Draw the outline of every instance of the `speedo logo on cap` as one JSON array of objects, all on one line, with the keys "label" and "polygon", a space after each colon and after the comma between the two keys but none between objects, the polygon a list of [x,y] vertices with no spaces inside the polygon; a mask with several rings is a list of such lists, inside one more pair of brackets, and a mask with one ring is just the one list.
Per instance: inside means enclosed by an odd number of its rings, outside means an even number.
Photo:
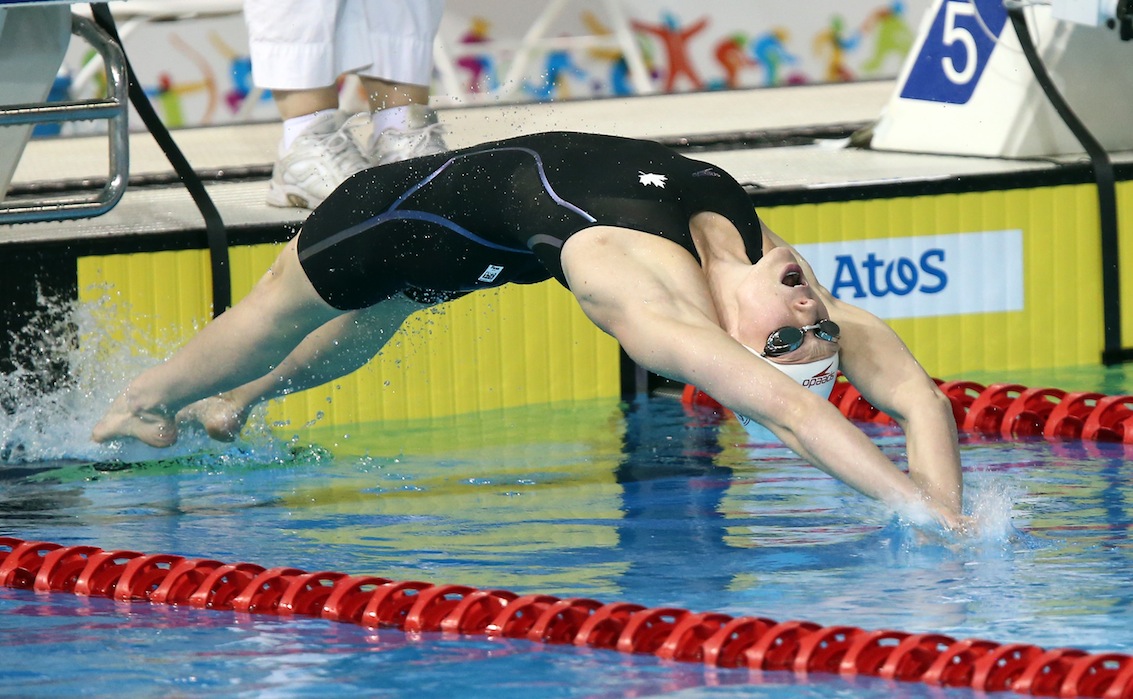
[{"label": "speedo logo on cap", "polygon": [[837,353],[830,357],[801,364],[784,364],[776,362],[745,345],[748,350],[805,388],[824,397],[829,397],[833,389],[837,376],[839,365],[839,354]]},{"label": "speedo logo on cap", "polygon": [[824,369],[808,378],[801,379],[801,385],[807,388],[817,387],[836,380],[837,372],[832,370],[833,362]]}]

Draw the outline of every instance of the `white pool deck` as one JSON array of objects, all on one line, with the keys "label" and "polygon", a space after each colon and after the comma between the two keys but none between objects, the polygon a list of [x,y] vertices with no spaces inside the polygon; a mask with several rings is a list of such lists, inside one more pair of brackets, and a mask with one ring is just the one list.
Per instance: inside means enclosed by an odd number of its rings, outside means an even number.
[{"label": "white pool deck", "polygon": [[[460,147],[513,135],[551,130],[579,130],[664,140],[730,138],[792,132],[805,133],[872,123],[881,115],[895,85],[891,81],[881,81],[555,102],[444,107],[439,111],[450,147]],[[884,183],[946,180],[975,175],[1054,170],[1078,158],[1023,160],[886,152],[846,147],[842,140],[827,138],[775,147],[734,147],[697,152],[695,157],[721,165],[746,186],[766,190],[831,189]],[[174,130],[173,137],[195,170],[206,172],[259,170],[260,178],[207,182],[208,190],[227,227],[300,224],[308,211],[268,207],[264,202],[266,180],[262,174],[274,161],[281,125],[273,122]],[[184,187],[129,185],[122,200],[109,212],[96,218],[0,226],[0,243],[26,243],[158,233],[201,228],[201,216]],[[15,171],[13,186],[105,177],[108,162],[105,136],[32,140]],[[172,174],[172,168],[148,132],[137,132],[130,139],[130,178],[144,178]],[[1133,154],[1114,154],[1116,162],[1133,162]]]}]

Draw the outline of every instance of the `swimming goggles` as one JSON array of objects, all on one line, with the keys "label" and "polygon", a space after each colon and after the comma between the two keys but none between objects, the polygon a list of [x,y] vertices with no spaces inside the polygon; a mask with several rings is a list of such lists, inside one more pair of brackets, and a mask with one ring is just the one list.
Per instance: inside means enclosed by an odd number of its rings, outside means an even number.
[{"label": "swimming goggles", "polygon": [[816,337],[829,342],[837,342],[840,336],[840,328],[836,323],[828,319],[823,319],[814,324],[801,327],[785,326],[769,334],[762,356],[767,357],[777,357],[800,348],[804,341],[806,332],[813,330]]}]

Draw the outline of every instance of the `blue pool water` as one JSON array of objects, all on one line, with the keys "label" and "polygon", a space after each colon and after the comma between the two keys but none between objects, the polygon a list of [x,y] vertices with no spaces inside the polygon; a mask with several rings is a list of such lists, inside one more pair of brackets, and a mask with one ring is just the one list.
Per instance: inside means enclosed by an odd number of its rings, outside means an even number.
[{"label": "blue pool water", "polygon": [[[628,406],[606,401],[528,408],[420,422],[281,432],[210,452],[192,438],[180,458],[161,464],[108,470],[59,461],[51,439],[0,466],[0,536],[322,570],[647,605],[918,632],[1101,651],[1133,652],[1130,527],[1133,484],[1122,445],[966,442],[967,507],[982,523],[979,537],[957,543],[909,526],[773,445],[749,445],[739,424],[688,412],[673,398],[657,397]],[[522,641],[380,631],[319,620],[255,616],[0,588],[0,633],[7,643],[0,669],[0,694],[21,696],[96,695],[620,697],[624,696],[909,697],[974,697],[970,691],[829,676],[723,670],[592,649],[538,645]],[[870,426],[873,439],[898,462],[904,446],[900,434]],[[154,457],[135,448],[130,458]]]}]

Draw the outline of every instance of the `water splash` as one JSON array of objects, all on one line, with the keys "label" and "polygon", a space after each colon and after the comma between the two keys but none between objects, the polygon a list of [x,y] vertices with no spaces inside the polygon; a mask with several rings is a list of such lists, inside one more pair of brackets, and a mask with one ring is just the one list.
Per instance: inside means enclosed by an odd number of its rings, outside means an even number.
[{"label": "water splash", "polygon": [[[96,302],[82,303],[41,297],[38,304],[41,309],[11,341],[12,370],[0,375],[0,464],[55,462],[133,462],[174,458],[190,454],[225,451],[200,431],[186,430],[176,446],[161,450],[130,440],[99,445],[90,440],[91,429],[113,400],[134,376],[165,358],[174,346],[173,340],[139,341],[131,327],[123,327],[129,315],[118,311],[109,295]],[[245,452],[252,442],[256,451],[269,458],[286,449],[275,440],[259,415],[254,415],[238,447]],[[145,350],[146,344],[156,344],[158,350]]]},{"label": "water splash", "polygon": [[893,551],[905,555],[935,550],[947,557],[958,557],[963,560],[984,560],[1010,557],[1022,551],[1034,550],[1048,546],[1042,540],[1027,532],[1020,518],[1024,516],[1017,506],[1027,495],[1024,487],[991,473],[982,478],[980,473],[967,472],[964,510],[968,518],[968,525],[963,533],[945,531],[925,514],[912,514],[906,512],[895,515],[879,536]]},{"label": "water splash", "polygon": [[968,488],[967,508],[973,523],[972,539],[983,544],[1024,543],[1032,538],[1022,532],[1016,525],[1016,519],[1019,515],[1014,505],[1024,497],[1024,489],[1004,478],[980,479]]}]

